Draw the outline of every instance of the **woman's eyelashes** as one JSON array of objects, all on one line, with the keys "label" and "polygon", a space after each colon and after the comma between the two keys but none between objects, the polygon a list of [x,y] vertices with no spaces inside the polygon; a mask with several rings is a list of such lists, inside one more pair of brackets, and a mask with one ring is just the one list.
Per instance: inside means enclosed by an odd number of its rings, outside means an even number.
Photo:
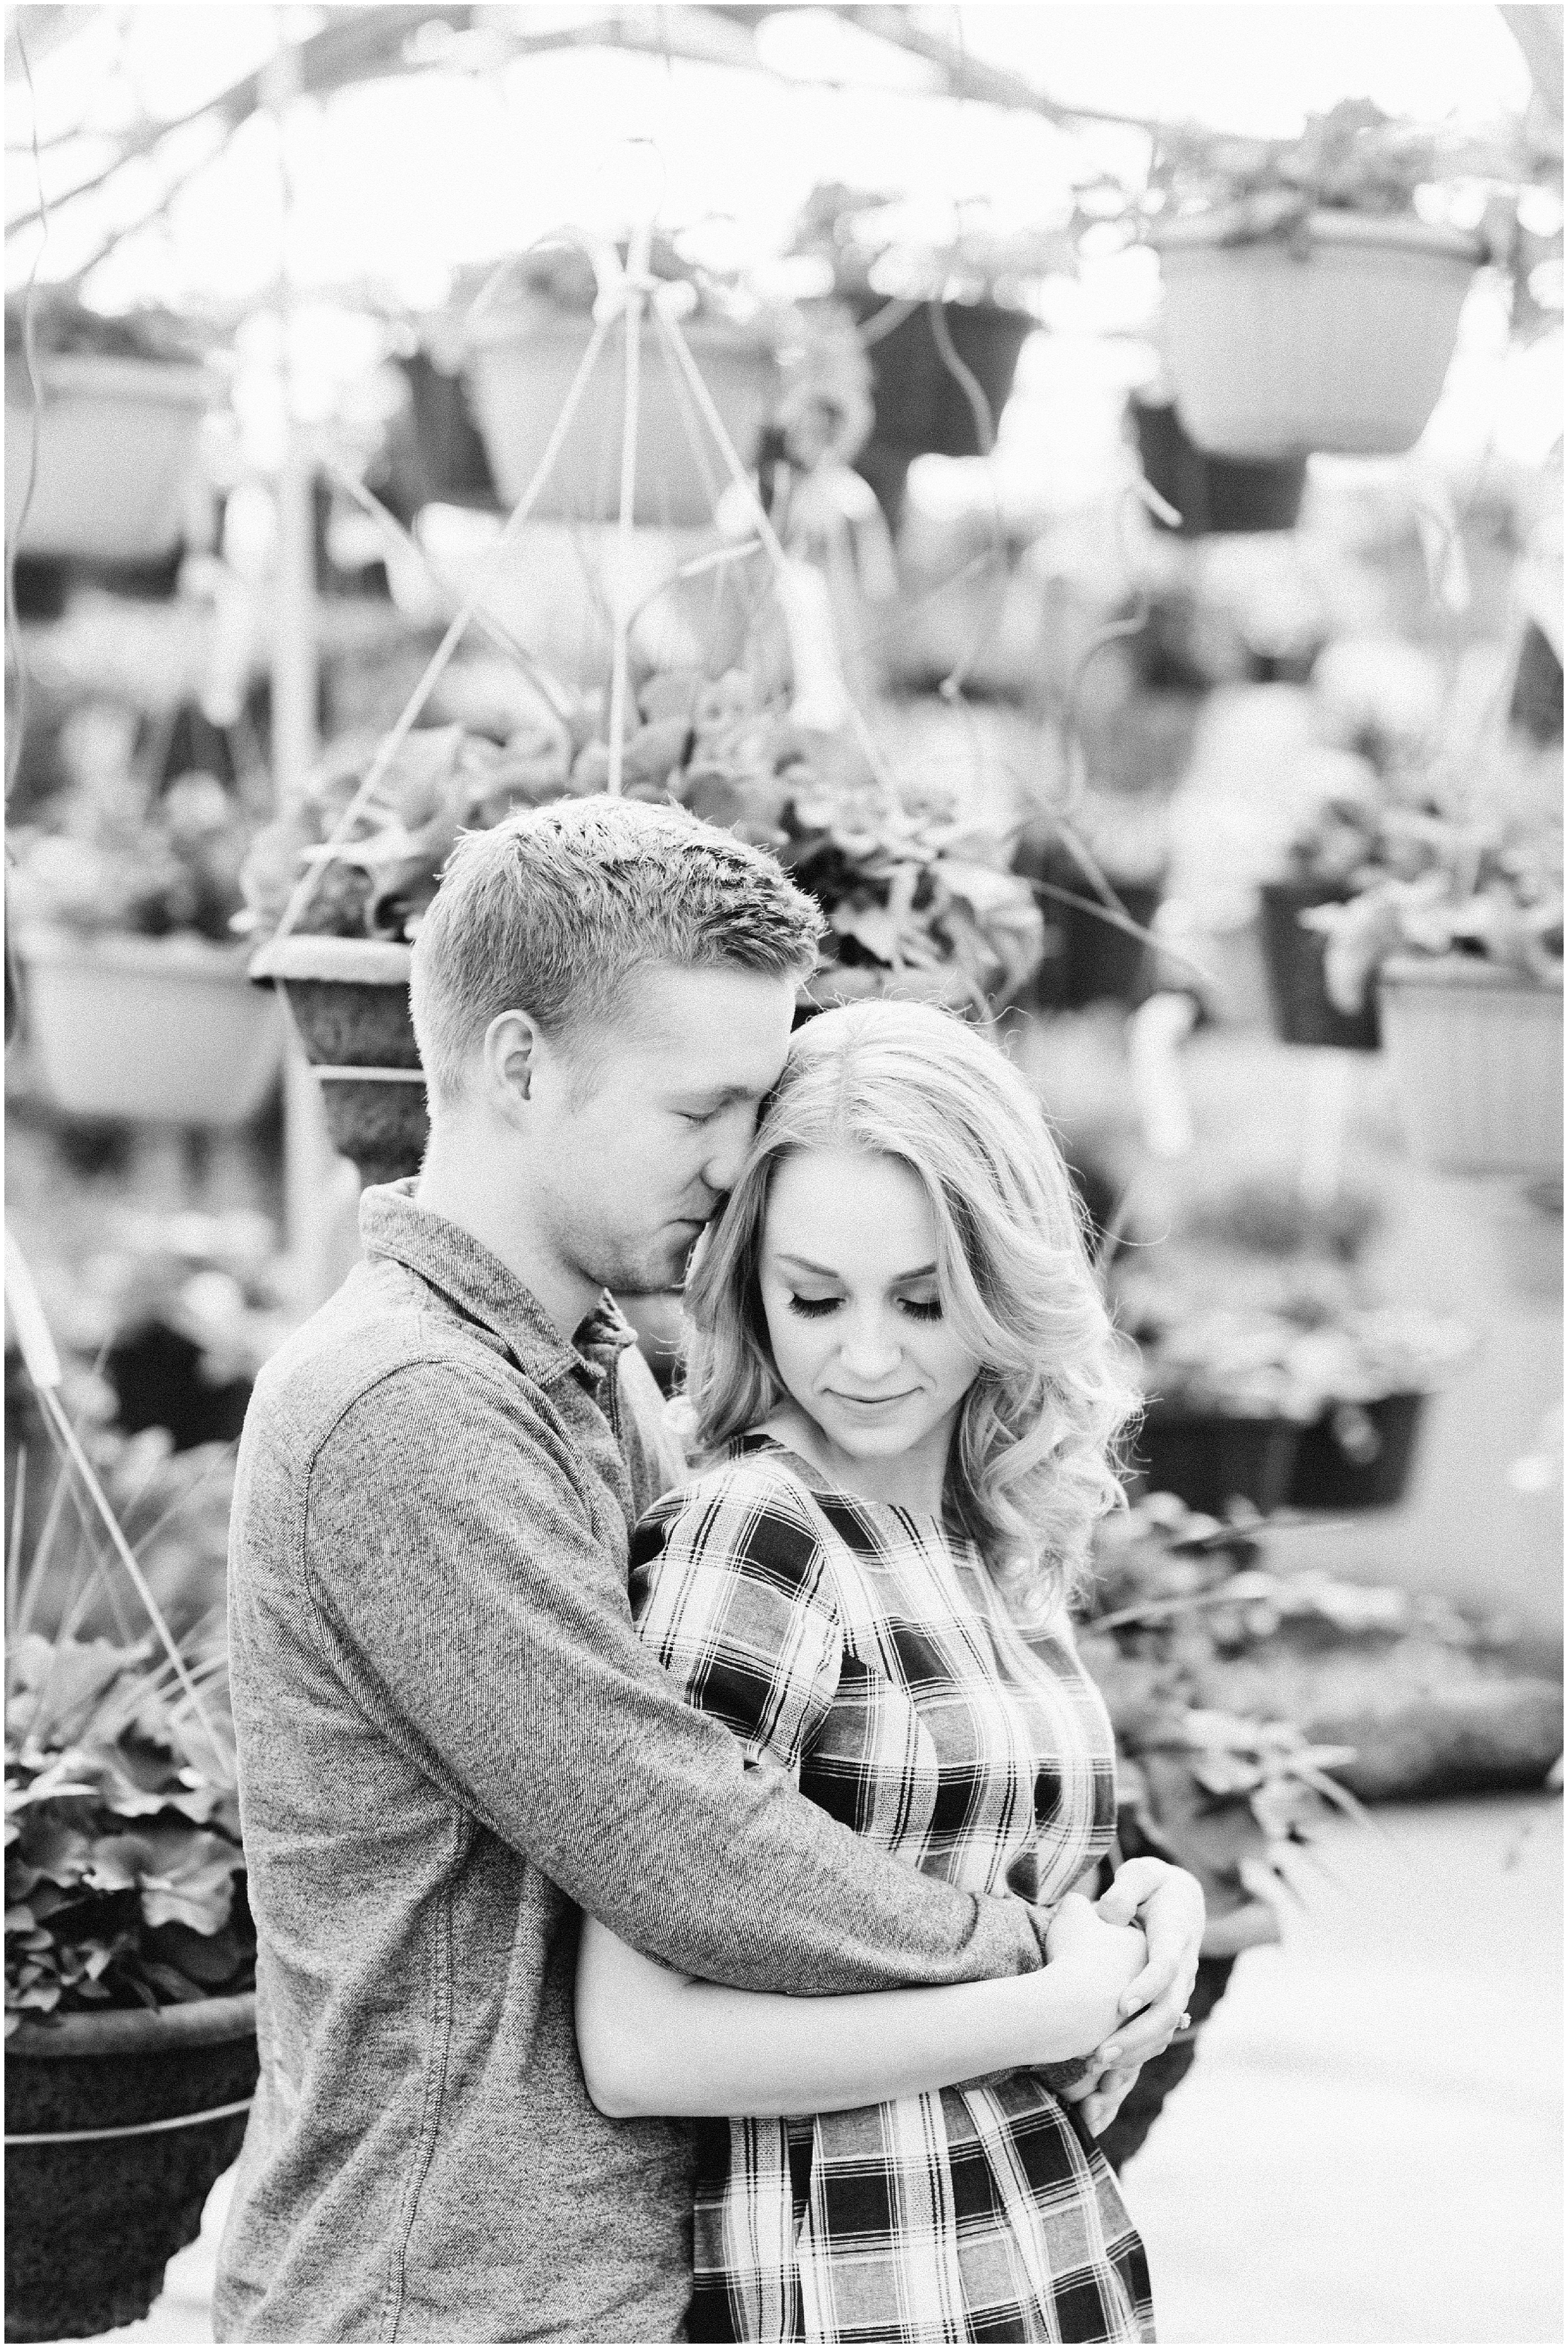
[{"label": "woman's eyelashes", "polygon": [[[841,1295],[806,1297],[792,1292],[788,1299],[788,1309],[799,1316],[809,1319],[823,1318],[836,1311],[845,1301]],[[942,1318],[942,1306],[939,1299],[898,1298],[895,1301],[899,1310],[910,1318],[928,1322]]]}]

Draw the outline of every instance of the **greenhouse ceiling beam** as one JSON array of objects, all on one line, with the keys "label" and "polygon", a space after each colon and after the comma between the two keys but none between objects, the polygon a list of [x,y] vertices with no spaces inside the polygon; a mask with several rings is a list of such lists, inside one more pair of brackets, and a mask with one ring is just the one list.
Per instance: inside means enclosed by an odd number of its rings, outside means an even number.
[{"label": "greenhouse ceiling beam", "polygon": [[[438,19],[462,31],[469,27],[475,10],[468,5],[392,5],[332,8],[326,24],[298,45],[302,93],[319,96],[353,82],[405,70],[401,53],[412,34],[422,25]],[[168,137],[217,113],[235,128],[261,107],[267,67],[263,65],[184,115],[168,120],[143,122],[121,141],[112,160],[88,178],[6,221],[7,238],[38,222],[46,211],[54,212],[104,186],[124,165],[152,153]]]},{"label": "greenhouse ceiling beam", "polygon": [[1039,114],[1062,128],[1084,121],[1102,122],[1153,134],[1163,127],[1158,121],[1102,108],[1065,103],[1050,98],[1022,76],[977,57],[958,43],[930,30],[918,20],[918,12],[905,5],[835,5],[829,13],[924,60],[941,74],[947,96]]}]

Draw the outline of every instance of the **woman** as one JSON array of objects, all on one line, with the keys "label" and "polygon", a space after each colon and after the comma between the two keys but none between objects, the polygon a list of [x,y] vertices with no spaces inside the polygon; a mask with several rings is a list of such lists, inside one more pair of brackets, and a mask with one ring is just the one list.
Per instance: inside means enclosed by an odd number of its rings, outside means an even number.
[{"label": "woman", "polygon": [[[656,1508],[633,1543],[633,1601],[643,1633],[693,1701],[728,1723],[756,1766],[783,1767],[848,1828],[976,1892],[1010,1889],[1052,1913],[1042,1971],[1023,1980],[825,2001],[764,1997],[680,1980],[588,1922],[579,1975],[578,2029],[590,2093],[605,2110],[728,2119],[701,2132],[692,2337],[758,2340],[1129,2340],[1153,2337],[1146,2262],[1109,2167],[1050,2084],[1113,2062],[1123,2015],[1150,1990],[1143,1934],[1075,1895],[1105,1859],[1114,1830],[1113,1741],[1102,1704],[1074,1657],[1065,1609],[1098,1517],[1119,1500],[1111,1446],[1136,1405],[1089,1263],[1066,1169],[1034,1098],[998,1050],[972,1030],[925,1006],[866,1004],[823,1014],[798,1032],[745,1168],[692,1281],[689,1391],[702,1447],[722,1461]],[[1195,1963],[1203,1900],[1194,1884],[1185,1972]]]}]

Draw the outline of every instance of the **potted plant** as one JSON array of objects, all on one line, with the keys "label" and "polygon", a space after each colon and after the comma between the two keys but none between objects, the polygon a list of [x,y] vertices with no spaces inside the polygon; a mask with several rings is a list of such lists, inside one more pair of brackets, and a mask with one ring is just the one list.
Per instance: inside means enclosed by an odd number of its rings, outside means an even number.
[{"label": "potted plant", "polygon": [[57,1107],[81,1117],[232,1128],[254,1117],[277,1079],[283,1037],[275,1010],[246,986],[244,952],[234,945],[229,924],[241,901],[239,872],[256,825],[239,800],[210,775],[183,775],[159,793],[122,757],[99,754],[88,742],[72,787],[13,835],[12,914],[26,998],[26,1019],[45,1086]]},{"label": "potted plant", "polygon": [[[58,1363],[40,1365],[39,1315],[8,1246],[8,1285],[46,1426],[57,1452],[61,1495],[33,1536],[21,1493],[13,1498],[6,1675],[6,2335],[33,2339],[92,2334],[146,2315],[172,2253],[196,2236],[210,2188],[238,2154],[256,2075],[254,1960],[220,1643],[194,1633],[177,1647],[84,1446],[60,1405]],[[123,1570],[137,1583],[157,1635],[88,1635],[94,1585]]]},{"label": "potted plant", "polygon": [[828,266],[834,293],[856,316],[873,370],[875,422],[855,464],[876,491],[893,527],[900,517],[908,467],[922,453],[958,457],[989,454],[1024,342],[1040,323],[1028,305],[1030,289],[1048,273],[1075,266],[1074,248],[1065,229],[1018,232],[970,217],[938,241],[915,232],[903,209],[885,193],[830,182],[815,188],[796,219],[790,249]]},{"label": "potted plant", "polygon": [[1288,142],[1268,142],[1182,129],[1162,136],[1150,181],[1159,207],[1148,226],[1159,255],[1164,293],[1163,341],[1184,426],[1202,449],[1238,459],[1293,458],[1318,449],[1350,454],[1401,454],[1419,438],[1440,395],[1457,336],[1460,312],[1486,247],[1475,234],[1422,218],[1416,191],[1453,177],[1459,162],[1437,135],[1392,120],[1368,100],[1346,100]]},{"label": "potted plant", "polygon": [[[471,401],[497,486],[507,507],[518,504],[537,469],[591,335],[596,306],[613,256],[596,262],[576,246],[538,251],[491,269],[463,322],[462,335]],[[738,281],[726,282],[685,262],[669,238],[654,238],[650,272],[688,290],[681,329],[742,461],[750,465],[779,387],[774,324]],[[654,323],[643,320],[635,520],[674,528],[707,526],[727,479],[705,423],[695,417],[688,388],[675,376]],[[623,329],[611,335],[533,510],[539,519],[607,520],[617,512],[624,409]]]},{"label": "potted plant", "polygon": [[159,563],[179,549],[202,417],[221,396],[221,379],[205,361],[201,337],[191,324],[153,309],[112,318],[87,308],[65,287],[8,296],[5,315],[5,527],[19,556],[124,566]]},{"label": "potted plant", "polygon": [[1184,426],[1173,395],[1162,398],[1146,390],[1131,396],[1129,407],[1141,468],[1148,483],[1182,519],[1177,526],[1154,517],[1158,529],[1178,527],[1183,537],[1289,530],[1296,525],[1306,486],[1306,456],[1250,459],[1207,454],[1193,441]]},{"label": "potted plant", "polygon": [[[610,767],[602,694],[587,694],[559,721],[539,721],[502,747],[451,727],[413,733],[343,839],[332,837],[364,774],[369,746],[350,744],[323,768],[307,797],[259,839],[244,872],[250,930],[263,937],[277,928],[306,870],[319,876],[294,924],[255,955],[251,974],[282,986],[308,1056],[321,1072],[332,1138],[372,1181],[415,1170],[427,1127],[407,997],[409,946],[460,829],[485,828],[516,808],[604,790]],[[922,995],[984,1014],[1025,985],[1040,953],[1040,923],[1027,888],[1000,868],[1001,846],[965,827],[939,797],[897,802],[845,744],[801,733],[740,669],[715,679],[692,667],[642,675],[625,742],[622,783],[627,795],[678,806],[771,850],[825,908],[831,934],[802,1009],[874,992]]]},{"label": "potted plant", "polygon": [[1561,752],[1513,743],[1475,778],[1434,783],[1430,808],[1392,806],[1383,816],[1375,858],[1359,868],[1349,901],[1307,911],[1301,919],[1327,937],[1325,973],[1330,1000],[1348,1015],[1361,1010],[1375,974],[1381,1030],[1407,1133],[1416,1153],[1431,1166],[1450,1172],[1558,1174],[1563,1164],[1563,854]]},{"label": "potted plant", "polygon": [[[1136,1579],[1131,1597],[1118,1600],[1113,1584],[1096,1599],[1097,1618],[1085,1651],[1116,1715],[1143,1705],[1158,1724],[1157,1702],[1173,1695],[1201,1714],[1284,1725],[1317,1753],[1323,1771],[1359,1800],[1388,1800],[1541,1786],[1562,1749],[1562,1686],[1504,1622],[1472,1619],[1438,1596],[1340,1580],[1318,1568],[1276,1565],[1261,1538],[1187,1513],[1167,1498],[1152,1496],[1115,1523],[1108,1545],[1113,1560],[1126,1548]],[[1091,1643],[1108,1629],[1115,1632],[1115,1654]]]},{"label": "potted plant", "polygon": [[1329,996],[1324,965],[1327,942],[1321,929],[1306,924],[1302,916],[1318,906],[1348,903],[1376,864],[1390,792],[1368,760],[1352,752],[1322,747],[1314,753],[1313,775],[1321,795],[1290,842],[1285,873],[1261,886],[1262,939],[1276,1033],[1286,1043],[1317,1048],[1375,1051],[1379,1042],[1376,999],[1369,996],[1349,1013]]},{"label": "potted plant", "polygon": [[[1169,851],[1168,813],[1163,792],[1091,788],[1072,811],[1071,839],[1065,827],[1047,814],[1026,836],[1013,861],[1040,896],[1045,926],[1044,955],[1031,997],[1036,1007],[1074,1010],[1108,999],[1135,1007],[1152,992],[1159,951],[1150,933],[1161,901]],[[1126,917],[1126,926],[1103,905],[1091,869],[1086,867],[1078,847],[1087,851],[1092,868],[1107,880]]]}]

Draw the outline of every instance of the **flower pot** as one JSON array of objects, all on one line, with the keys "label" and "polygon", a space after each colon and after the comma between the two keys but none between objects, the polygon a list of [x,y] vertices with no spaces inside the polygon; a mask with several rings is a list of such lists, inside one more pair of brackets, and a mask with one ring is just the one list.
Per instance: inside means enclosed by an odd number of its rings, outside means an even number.
[{"label": "flower pot", "polygon": [[498,500],[483,438],[474,420],[463,378],[438,368],[427,353],[420,350],[395,361],[409,389],[412,448],[401,468],[397,500],[412,513],[429,502],[496,508]]},{"label": "flower pot", "polygon": [[246,952],[183,933],[158,940],[124,934],[84,937],[57,929],[36,928],[16,941],[26,983],[26,1014],[45,1086],[60,1108],[83,1117],[232,1128],[249,1120],[262,1106],[278,1075],[284,1033],[275,1007],[246,984]]},{"label": "flower pot", "polygon": [[1394,1087],[1411,1150],[1438,1170],[1456,1173],[1560,1176],[1563,1166],[1563,988],[1476,956],[1398,957],[1382,966],[1378,982],[1381,1028]]},{"label": "flower pot", "polygon": [[1132,399],[1131,407],[1141,463],[1146,481],[1181,514],[1180,533],[1185,537],[1289,530],[1297,521],[1305,487],[1307,460],[1304,456],[1248,460],[1207,454],[1192,442],[1173,403]]},{"label": "flower pot", "polygon": [[163,2009],[65,2016],[51,2024],[25,2022],[5,2043],[6,2340],[38,2341],[91,2336],[143,2318],[158,2294],[169,2258],[196,2238],[210,2187],[238,2156],[258,2071],[254,1996],[248,1993]]},{"label": "flower pot", "polygon": [[[105,563],[145,563],[171,554],[181,536],[187,489],[194,465],[202,415],[220,396],[220,378],[205,368],[81,355],[54,355],[37,361],[42,397],[37,413],[37,454],[32,493],[17,544],[21,553]],[[14,359],[6,369],[5,509],[8,538],[21,517],[31,460],[34,418],[25,371]]]},{"label": "flower pot", "polygon": [[1414,1392],[1384,1396],[1362,1405],[1337,1405],[1303,1430],[1285,1500],[1291,1508],[1348,1511],[1393,1508],[1405,1497],[1414,1460],[1417,1436],[1427,1396]]},{"label": "flower pot", "polygon": [[[1077,1010],[1108,999],[1136,1008],[1151,992],[1159,950],[1084,905],[1068,903],[1041,892],[1039,897],[1046,932],[1045,959],[1022,999],[1031,1009]],[[1042,879],[1087,899],[1092,886],[1076,864],[1031,854],[1026,847],[1015,860],[1014,869],[1032,879]],[[1146,932],[1153,922],[1163,893],[1159,884],[1118,882],[1111,882],[1130,920]]]},{"label": "flower pot", "polygon": [[1177,219],[1160,232],[1165,347],[1183,425],[1197,447],[1217,455],[1249,459],[1293,458],[1315,451],[1378,455],[1403,454],[1419,438],[1438,400],[1456,341],[1460,314],[1480,257],[1473,239],[1414,220],[1318,211],[1304,222],[1298,238],[1226,243],[1212,218]]},{"label": "flower pot", "polygon": [[1139,1489],[1172,1493],[1194,1510],[1221,1517],[1233,1498],[1245,1500],[1266,1516],[1283,1502],[1292,1476],[1301,1430],[1295,1421],[1275,1416],[1235,1416],[1167,1409],[1155,1403],[1149,1411],[1135,1439]]},{"label": "flower pot", "polygon": [[328,1131],[334,1148],[355,1164],[367,1186],[396,1180],[418,1171],[428,1133],[425,1088],[414,1034],[408,994],[411,951],[404,944],[292,933],[264,945],[250,965],[252,980],[277,985],[321,1086]]},{"label": "flower pot", "polygon": [[1348,902],[1350,891],[1319,883],[1283,881],[1265,884],[1262,890],[1262,932],[1276,1035],[1291,1045],[1363,1051],[1377,1050],[1379,1040],[1378,1008],[1374,998],[1357,1014],[1343,1014],[1328,998],[1324,973],[1327,938],[1301,923],[1299,914],[1313,905]]},{"label": "flower pot", "polygon": [[[868,345],[876,418],[870,438],[853,462],[876,492],[891,526],[897,526],[909,465],[921,454],[966,457],[982,453],[979,428],[968,396],[948,366],[938,344],[927,304],[923,303]],[[943,317],[958,360],[975,379],[989,407],[993,434],[1010,392],[1021,347],[1038,323],[1032,316],[988,301],[942,304]],[[886,298],[869,293],[850,304],[862,328],[889,309]]]},{"label": "flower pot", "polygon": [[[553,314],[540,318],[487,320],[474,330],[468,355],[468,382],[491,469],[507,507],[518,504],[543,456],[591,335],[593,322],[586,315]],[[656,327],[643,324],[634,519],[641,524],[706,526],[729,477],[722,457]],[[536,517],[588,520],[613,518],[618,511],[624,394],[624,334],[619,329],[609,337],[533,512]],[[718,321],[682,321],[682,332],[743,465],[750,466],[774,399],[778,371],[771,351],[753,336]]]}]

